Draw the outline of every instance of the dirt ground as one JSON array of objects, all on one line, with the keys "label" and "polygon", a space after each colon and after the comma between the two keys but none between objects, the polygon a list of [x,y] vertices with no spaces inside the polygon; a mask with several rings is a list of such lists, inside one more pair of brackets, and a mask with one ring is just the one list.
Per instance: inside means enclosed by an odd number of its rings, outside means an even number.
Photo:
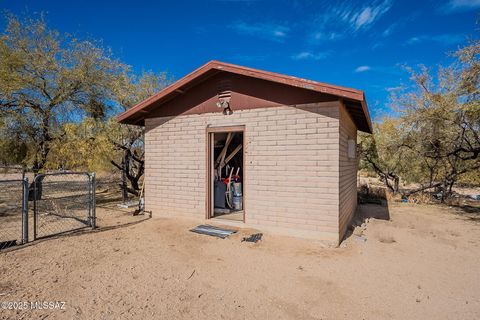
[{"label": "dirt ground", "polygon": [[97,215],[111,224],[96,231],[44,240],[26,247],[0,254],[0,301],[65,301],[64,309],[44,310],[0,310],[0,319],[282,319],[480,319],[480,215],[443,207],[396,204],[389,208],[366,204],[360,208],[359,227],[337,248],[326,248],[314,242],[268,234],[257,244],[241,242],[242,238],[256,230],[242,230],[225,240],[189,232],[198,223],[190,220],[168,219],[148,219],[128,216],[126,212],[113,212],[111,208],[99,208]]}]

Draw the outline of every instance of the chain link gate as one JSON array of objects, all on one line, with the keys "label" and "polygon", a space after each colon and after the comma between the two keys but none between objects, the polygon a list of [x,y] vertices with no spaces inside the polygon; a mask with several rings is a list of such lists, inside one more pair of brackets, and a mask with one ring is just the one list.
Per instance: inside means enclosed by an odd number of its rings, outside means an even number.
[{"label": "chain link gate", "polygon": [[24,244],[28,242],[28,203],[27,199],[28,189],[28,179],[24,178],[25,179],[9,180],[0,180],[0,250],[5,249],[20,244]]},{"label": "chain link gate", "polygon": [[30,188],[28,198],[33,201],[34,222],[33,231],[33,240],[46,237],[60,234],[89,227],[95,228],[95,221],[96,217],[95,208],[95,193],[96,185],[95,174],[83,173],[62,172],[62,173],[39,174],[34,179],[33,188]]}]

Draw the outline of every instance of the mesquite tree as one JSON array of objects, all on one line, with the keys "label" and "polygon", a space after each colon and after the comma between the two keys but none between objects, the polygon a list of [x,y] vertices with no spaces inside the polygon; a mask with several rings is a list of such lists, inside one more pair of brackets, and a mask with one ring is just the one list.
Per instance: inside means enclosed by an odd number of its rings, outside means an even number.
[{"label": "mesquite tree", "polygon": [[480,42],[476,41],[456,52],[454,56],[458,58],[454,64],[446,68],[441,68],[435,78],[426,67],[421,67],[419,72],[411,71],[413,87],[392,99],[392,103],[396,108],[399,115],[396,119],[387,119],[382,123],[378,124],[373,137],[364,137],[361,146],[362,161],[368,167],[375,170],[392,191],[398,191],[398,187],[393,189],[389,182],[396,179],[417,183],[418,187],[402,192],[408,195],[419,191],[434,190],[440,194],[443,201],[451,194],[453,186],[466,176],[478,174],[480,167],[480,102],[479,98],[480,82]]},{"label": "mesquite tree", "polygon": [[404,163],[403,159],[404,155],[401,149],[399,151],[396,145],[400,138],[397,128],[398,119],[384,119],[383,124],[374,124],[373,129],[373,135],[362,133],[360,132],[358,136],[359,140],[358,145],[361,168],[367,168],[375,172],[383,183],[391,192],[395,193],[399,191],[400,182],[400,178],[397,173],[401,171],[401,167]]},{"label": "mesquite tree", "polygon": [[[120,161],[113,159],[110,161],[122,174],[122,182],[121,186],[124,200],[128,198],[128,193],[138,196],[140,192],[140,180],[144,173],[144,128],[137,126],[116,124],[112,122],[111,140],[117,150],[121,152],[122,156]],[[122,112],[127,110],[139,102],[158,92],[168,84],[168,80],[165,73],[156,74],[151,72],[145,72],[139,78],[126,73],[122,74],[116,81],[112,83],[114,96],[118,109]]]},{"label": "mesquite tree", "polygon": [[20,136],[29,146],[25,163],[33,166],[35,171],[44,169],[48,159],[52,144],[63,133],[60,129],[64,123],[79,121],[86,116],[97,118],[105,116],[107,109],[106,102],[110,95],[109,86],[124,69],[123,65],[110,57],[110,54],[90,41],[81,41],[48,28],[43,19],[22,19],[9,15],[5,32],[0,37],[0,114],[7,126],[2,132]]}]

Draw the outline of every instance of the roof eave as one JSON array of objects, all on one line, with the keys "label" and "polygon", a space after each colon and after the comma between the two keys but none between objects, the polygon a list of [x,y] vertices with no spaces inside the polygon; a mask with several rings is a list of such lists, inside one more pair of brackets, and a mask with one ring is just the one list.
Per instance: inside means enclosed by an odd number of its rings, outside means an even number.
[{"label": "roof eave", "polygon": [[361,100],[361,104],[363,112],[365,116],[368,128],[368,131],[361,130],[367,133],[372,134],[373,132],[373,128],[372,123],[367,104],[365,94],[363,94],[363,99]]},{"label": "roof eave", "polygon": [[196,79],[200,78],[211,70],[215,70],[253,77],[264,80],[327,94],[356,101],[360,103],[370,132],[372,131],[372,126],[365,98],[364,92],[360,90],[332,85],[294,77],[246,67],[234,65],[212,60],[162,90],[156,94],[142,101],[130,109],[117,116],[116,120],[121,123],[136,125],[144,125],[144,114],[149,113],[145,109],[164,98],[167,99],[175,97],[181,89],[189,84]]}]

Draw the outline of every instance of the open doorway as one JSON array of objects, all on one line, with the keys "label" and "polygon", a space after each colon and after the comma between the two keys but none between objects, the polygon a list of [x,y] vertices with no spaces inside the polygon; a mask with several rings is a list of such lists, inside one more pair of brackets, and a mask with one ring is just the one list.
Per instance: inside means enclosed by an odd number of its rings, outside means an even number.
[{"label": "open doorway", "polygon": [[223,128],[209,128],[208,132],[208,156],[209,177],[208,181],[209,187],[207,210],[207,218],[214,218],[238,221],[244,221],[245,216],[244,209],[244,200],[245,196],[244,191],[244,132],[243,127],[225,127]]}]

